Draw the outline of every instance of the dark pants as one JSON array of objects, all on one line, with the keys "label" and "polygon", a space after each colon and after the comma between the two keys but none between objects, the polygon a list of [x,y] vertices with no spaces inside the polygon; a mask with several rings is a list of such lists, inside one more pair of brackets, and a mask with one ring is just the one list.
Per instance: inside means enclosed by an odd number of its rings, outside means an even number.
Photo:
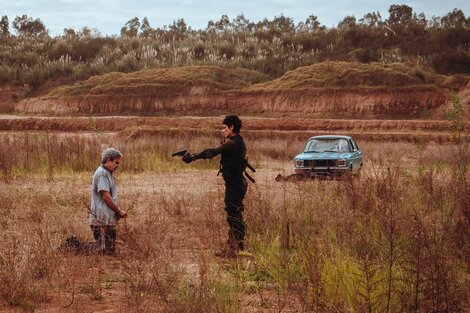
[{"label": "dark pants", "polygon": [[225,209],[227,213],[227,222],[229,227],[228,236],[228,244],[230,249],[235,250],[244,250],[245,225],[242,214],[244,209],[243,200],[247,190],[247,181],[244,178],[236,180],[226,180],[225,185],[226,188],[224,201],[225,203]]},{"label": "dark pants", "polygon": [[[103,226],[91,225],[92,233],[93,231],[93,236],[96,242],[98,249],[104,250],[104,252],[109,253],[114,253],[115,251],[116,231],[116,227],[114,226],[106,225],[108,226]],[[104,247],[103,245],[102,238],[101,233],[102,235],[102,230],[104,234]]]}]

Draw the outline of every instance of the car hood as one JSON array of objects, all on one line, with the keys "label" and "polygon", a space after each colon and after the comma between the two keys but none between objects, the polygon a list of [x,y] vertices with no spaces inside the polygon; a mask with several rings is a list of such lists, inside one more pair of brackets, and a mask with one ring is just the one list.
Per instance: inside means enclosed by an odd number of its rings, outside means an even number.
[{"label": "car hood", "polygon": [[336,159],[347,159],[351,157],[351,153],[347,153],[329,152],[322,152],[318,153],[302,153],[298,155],[293,159],[298,160],[300,159],[305,160],[316,160],[320,159],[324,160],[329,159],[329,160]]}]

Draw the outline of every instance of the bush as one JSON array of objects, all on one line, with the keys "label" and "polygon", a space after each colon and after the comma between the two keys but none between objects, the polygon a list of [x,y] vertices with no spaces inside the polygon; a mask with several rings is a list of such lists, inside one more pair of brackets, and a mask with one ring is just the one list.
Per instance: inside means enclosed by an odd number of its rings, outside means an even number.
[{"label": "bush", "polygon": [[370,50],[361,48],[358,48],[348,53],[348,57],[349,57],[351,61],[358,61],[362,63],[368,63],[374,60],[373,59],[372,53]]},{"label": "bush", "polygon": [[200,60],[204,59],[205,55],[205,49],[204,45],[200,44],[199,44],[195,46],[193,50],[194,58],[198,60]]},{"label": "bush", "polygon": [[219,47],[218,48],[218,54],[221,59],[230,60],[236,55],[236,50],[234,46],[227,44],[226,44]]},{"label": "bush", "polygon": [[470,56],[466,53],[462,51],[445,51],[435,56],[432,60],[432,65],[436,72],[443,74],[470,74]]}]

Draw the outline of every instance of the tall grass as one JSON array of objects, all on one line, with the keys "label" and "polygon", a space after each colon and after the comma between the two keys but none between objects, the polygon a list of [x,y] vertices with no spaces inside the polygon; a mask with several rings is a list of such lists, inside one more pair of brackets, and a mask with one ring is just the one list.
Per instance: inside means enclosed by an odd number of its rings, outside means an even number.
[{"label": "tall grass", "polygon": [[[0,165],[3,178],[24,177],[33,174],[45,174],[49,179],[55,175],[79,173],[85,171],[90,171],[99,165],[101,151],[106,147],[113,146],[121,150],[125,155],[126,162],[123,167],[124,171],[138,172],[145,171],[173,171],[182,169],[182,162],[178,162],[177,158],[171,157],[171,153],[182,149],[191,149],[195,152],[206,146],[215,146],[219,144],[218,139],[212,136],[208,139],[198,138],[202,144],[195,145],[192,138],[188,137],[186,132],[157,136],[153,138],[144,138],[133,140],[125,140],[116,135],[95,133],[83,134],[55,133],[47,131],[39,133],[5,133],[0,136],[1,143],[0,152]],[[215,168],[219,165],[215,162],[203,161],[195,164],[195,168]]]},{"label": "tall grass", "polygon": [[[348,180],[340,182],[302,182],[300,186],[294,185],[285,193],[280,205],[269,205],[271,200],[249,202],[250,242],[255,246],[251,248],[259,258],[256,270],[260,280],[269,280],[277,285],[281,293],[301,287],[305,309],[314,311],[337,310],[342,311],[395,312],[399,311],[416,312],[443,311],[457,312],[469,307],[465,295],[468,291],[468,276],[466,264],[468,259],[460,257],[459,250],[449,237],[460,233],[459,195],[452,187],[453,178],[446,175],[445,171],[433,171],[412,176],[398,167],[379,167],[373,175],[356,180]],[[273,198],[268,192],[266,198]]]},{"label": "tall grass", "polygon": [[[171,153],[185,148],[192,152],[197,152],[208,147],[217,147],[221,138],[214,132],[192,130],[189,134],[187,130],[177,131],[171,130],[126,137],[118,133],[110,133],[94,130],[94,133],[62,133],[53,131],[0,133],[0,178],[4,179],[34,175],[45,175],[51,179],[56,175],[71,174],[91,171],[98,166],[100,153],[106,147],[113,146],[121,150],[125,156],[122,171],[137,173],[147,171],[179,171],[187,168],[175,158],[171,157]],[[381,149],[377,149],[376,142],[365,142],[359,146],[365,152],[366,160],[374,159],[377,165],[385,166],[390,163],[392,167],[400,161],[405,167],[404,171],[425,170],[428,164],[448,168],[455,161],[456,156],[464,154],[453,144],[416,143],[381,143]],[[290,160],[303,149],[307,136],[298,136],[268,137],[262,133],[258,134],[254,132],[246,134],[245,139],[249,148],[248,157],[251,163],[257,166],[277,166],[281,160]],[[213,169],[218,168],[217,160],[209,160],[195,162],[191,168],[202,169]],[[90,130],[95,127],[90,124]]]},{"label": "tall grass", "polygon": [[[98,306],[134,312],[231,312],[296,310],[300,312],[463,312],[469,309],[469,257],[465,235],[468,228],[467,201],[462,195],[470,192],[462,183],[462,175],[468,181],[468,171],[456,176],[460,166],[452,157],[458,146],[422,146],[390,144],[359,143],[367,157],[362,177],[334,181],[322,180],[278,183],[273,179],[279,168],[290,166],[278,161],[278,157],[289,158],[295,147],[283,142],[275,144],[265,139],[250,138],[250,147],[260,146],[263,153],[253,155],[259,161],[258,183],[251,186],[246,199],[247,248],[251,255],[224,262],[213,257],[213,252],[225,241],[226,227],[223,206],[223,184],[215,176],[217,162],[186,165],[168,155],[175,147],[196,150],[210,145],[217,139],[186,135],[138,139],[129,143],[105,133],[94,137],[44,133],[40,135],[11,134],[1,139],[6,143],[1,147],[3,180],[0,185],[0,308],[18,307],[30,311],[66,307],[75,310],[91,310]],[[113,145],[123,150],[126,159],[119,175],[120,201],[130,216],[118,226],[118,254],[116,258],[94,255],[82,256],[59,253],[57,248],[67,235],[74,233],[86,241],[92,238],[86,219],[89,200],[89,184],[102,145]],[[266,160],[264,153],[276,156]],[[13,145],[9,136],[17,136]]]}]

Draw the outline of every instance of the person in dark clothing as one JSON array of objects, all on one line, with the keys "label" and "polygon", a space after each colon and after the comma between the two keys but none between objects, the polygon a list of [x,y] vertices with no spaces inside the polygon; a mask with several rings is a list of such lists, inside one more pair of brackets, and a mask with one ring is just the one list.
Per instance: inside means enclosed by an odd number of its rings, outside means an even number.
[{"label": "person in dark clothing", "polygon": [[245,227],[242,214],[244,210],[243,200],[247,190],[247,182],[243,174],[245,170],[247,163],[245,156],[247,150],[243,138],[239,133],[243,123],[237,115],[229,115],[224,118],[222,131],[224,140],[219,147],[203,150],[202,152],[194,154],[187,153],[181,158],[184,162],[189,163],[198,159],[210,159],[221,154],[220,168],[225,184],[225,194],[224,201],[227,214],[227,221],[229,229],[228,236],[227,248],[215,254],[218,256],[225,257],[237,257],[237,252],[244,249]]}]

